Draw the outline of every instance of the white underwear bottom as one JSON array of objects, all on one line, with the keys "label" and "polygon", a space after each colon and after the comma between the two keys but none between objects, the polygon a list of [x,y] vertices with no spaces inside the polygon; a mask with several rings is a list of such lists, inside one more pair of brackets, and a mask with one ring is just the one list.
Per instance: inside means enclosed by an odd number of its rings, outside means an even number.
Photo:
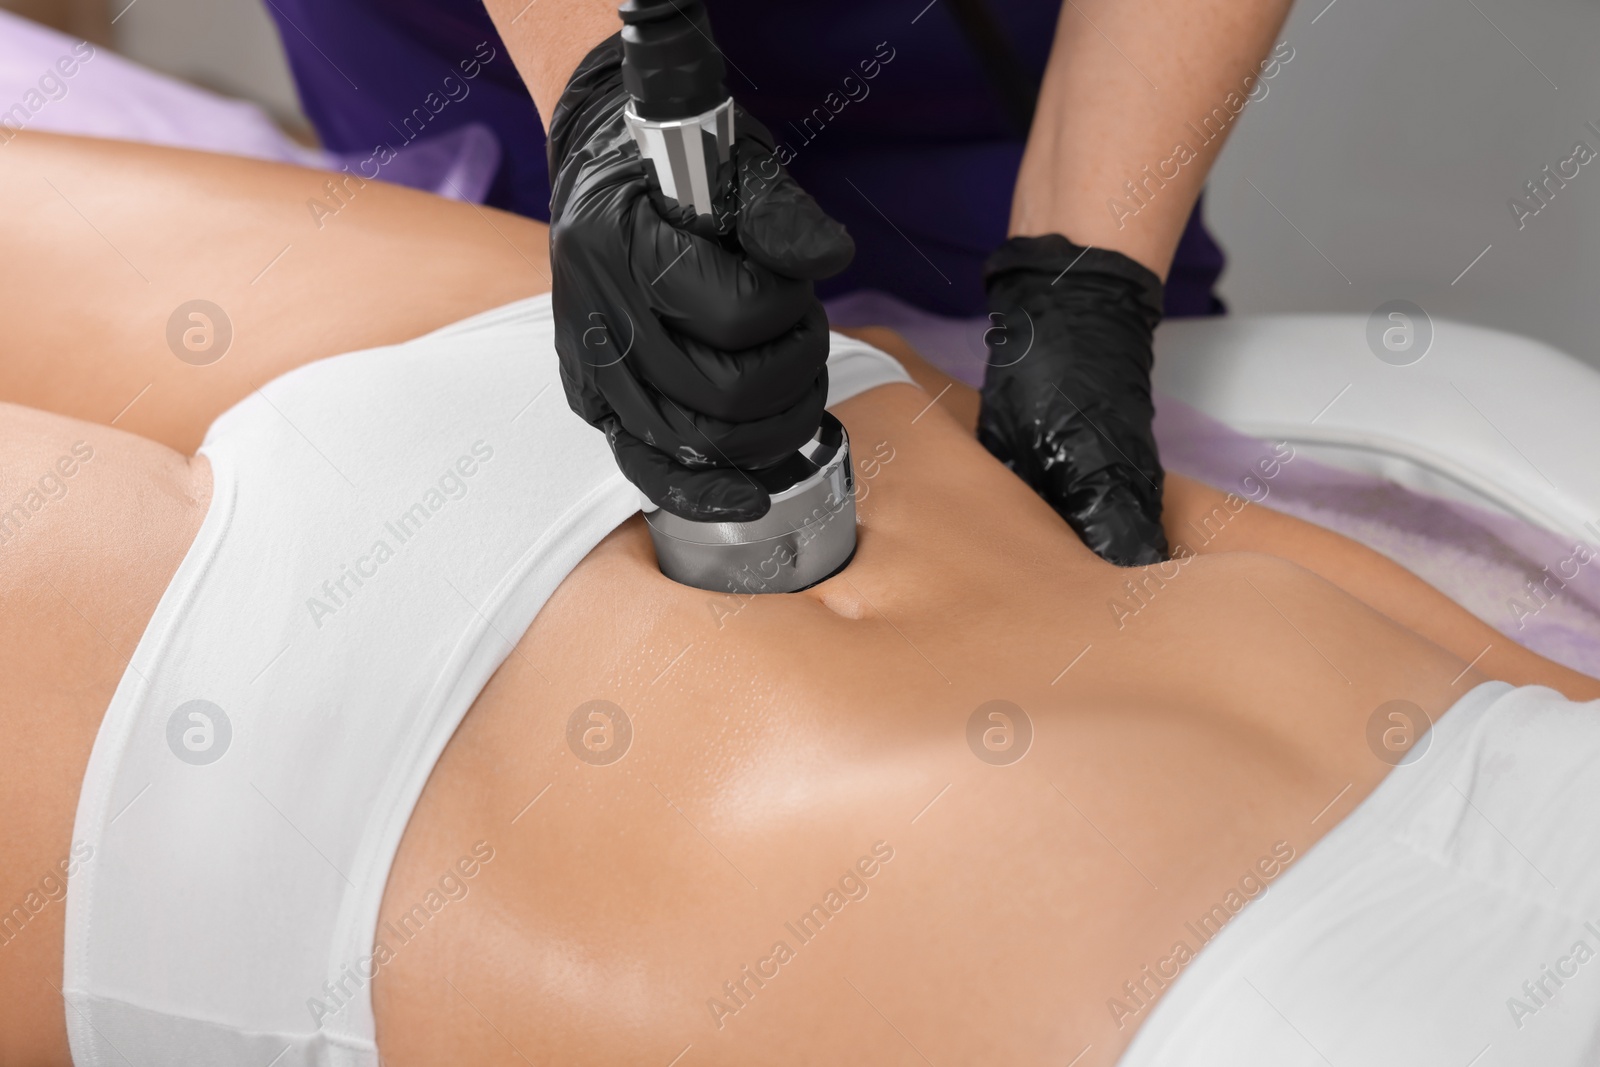
[{"label": "white underwear bottom", "polygon": [[[1413,1067],[1424,1064],[1482,1067],[1591,1067],[1600,1061],[1600,704],[1573,704],[1549,689],[1488,682],[1473,689],[1434,725],[1419,759],[1414,752],[1353,812],[1223,928],[1155,1003],[1118,1067]],[[1131,997],[1122,1006],[1145,1015]]]}]

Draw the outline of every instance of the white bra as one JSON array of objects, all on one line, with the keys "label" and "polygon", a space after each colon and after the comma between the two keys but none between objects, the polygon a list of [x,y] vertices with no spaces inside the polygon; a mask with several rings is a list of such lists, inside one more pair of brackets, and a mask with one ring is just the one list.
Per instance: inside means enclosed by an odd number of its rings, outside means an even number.
[{"label": "white bra", "polygon": [[[408,343],[315,361],[274,380],[219,417],[201,446],[215,477],[211,507],[122,677],[97,735],[77,808],[73,839],[93,851],[68,886],[64,985],[71,1050],[77,1066],[377,1067],[370,991],[379,905],[394,856],[422,787],[459,721],[559,583],[605,535],[640,509],[640,495],[617,471],[603,436],[569,411],[558,377],[548,296],[489,311]],[[836,333],[829,361],[831,405],[879,384],[911,381],[892,357]]]}]

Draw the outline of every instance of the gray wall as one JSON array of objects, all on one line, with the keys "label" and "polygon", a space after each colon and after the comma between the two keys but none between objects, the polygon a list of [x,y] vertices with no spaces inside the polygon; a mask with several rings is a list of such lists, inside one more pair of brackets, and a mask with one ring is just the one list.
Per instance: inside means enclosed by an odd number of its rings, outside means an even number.
[{"label": "gray wall", "polygon": [[[1519,231],[1507,202],[1544,168],[1568,158],[1578,137],[1600,151],[1600,135],[1583,127],[1591,119],[1600,127],[1600,8],[1590,0],[1406,0],[1338,0],[1324,12],[1325,0],[1303,0],[1283,33],[1297,55],[1270,84],[1269,96],[1247,109],[1210,182],[1207,217],[1232,255],[1223,293],[1236,311],[1371,310],[1389,299],[1410,299],[1431,313],[1530,334],[1599,365],[1600,159],[1588,165]],[[1451,283],[1488,246],[1490,250],[1458,282]]]},{"label": "gray wall", "polygon": [[226,94],[252,99],[264,105],[279,121],[292,128],[305,126],[275,27],[262,0],[132,0],[106,0],[115,21],[111,28],[113,46],[120,52],[144,64]]}]

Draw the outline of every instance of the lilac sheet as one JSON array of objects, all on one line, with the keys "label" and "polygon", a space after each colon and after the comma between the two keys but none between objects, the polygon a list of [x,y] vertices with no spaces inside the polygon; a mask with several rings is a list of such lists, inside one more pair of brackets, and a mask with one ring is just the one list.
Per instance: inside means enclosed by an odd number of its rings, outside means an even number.
[{"label": "lilac sheet", "polygon": [[[1156,434],[1166,468],[1339,532],[1369,546],[1411,570],[1507,636],[1548,657],[1594,676],[1600,673],[1600,560],[1586,562],[1587,551],[1552,533],[1488,510],[1415,492],[1382,479],[1336,469],[1297,453],[1276,465],[1273,477],[1264,479],[1257,463],[1277,457],[1274,445],[1238,433],[1184,403],[1157,394]],[[982,383],[985,319],[947,319],[925,313],[879,293],[855,293],[829,303],[830,320],[837,326],[885,325],[898,330],[932,364],[969,385]],[[1541,587],[1536,597],[1529,584]]]}]

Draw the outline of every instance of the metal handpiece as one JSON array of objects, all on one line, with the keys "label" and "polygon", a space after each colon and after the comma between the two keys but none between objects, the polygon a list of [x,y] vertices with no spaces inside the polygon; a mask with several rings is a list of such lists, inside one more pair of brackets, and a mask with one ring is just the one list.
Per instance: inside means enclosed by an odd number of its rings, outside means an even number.
[{"label": "metal handpiece", "polygon": [[[753,593],[795,592],[833,575],[851,561],[856,545],[855,486],[847,433],[835,417],[825,412],[820,426],[804,446],[776,466],[743,472],[770,493],[771,509],[761,519],[747,523],[697,522],[658,509],[646,515],[662,573],[683,584],[718,592]],[[662,195],[702,216],[713,215],[734,143],[734,105],[723,84],[724,63],[713,43],[702,0],[627,0],[622,6],[623,81],[629,96],[625,121]]]},{"label": "metal handpiece", "polygon": [[729,98],[712,110],[689,118],[666,120],[653,120],[640,117],[631,101],[627,107],[625,119],[643,157],[653,166],[656,182],[663,195],[702,216],[713,214],[719,171],[730,159],[734,127],[733,101]]}]

